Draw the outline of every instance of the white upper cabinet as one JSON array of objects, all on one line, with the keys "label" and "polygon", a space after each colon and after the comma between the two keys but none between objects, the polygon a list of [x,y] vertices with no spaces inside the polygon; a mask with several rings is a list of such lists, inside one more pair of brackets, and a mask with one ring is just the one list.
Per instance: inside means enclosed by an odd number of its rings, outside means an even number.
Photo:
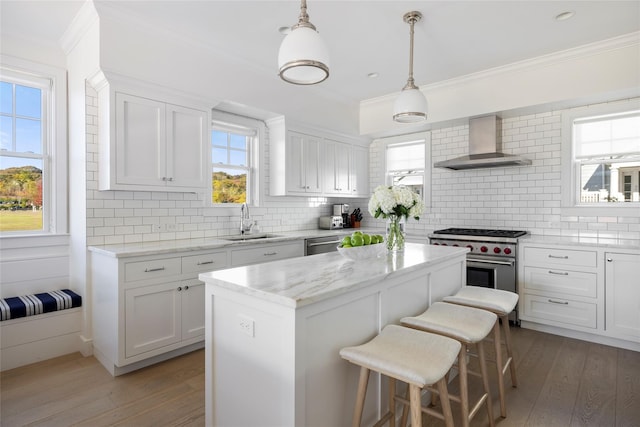
[{"label": "white upper cabinet", "polygon": [[163,191],[182,192],[205,192],[210,187],[209,140],[210,115],[207,108],[200,101],[190,103],[190,99],[171,95],[163,96],[161,91],[151,91],[147,88],[137,90],[128,86],[124,90],[105,83],[99,91],[99,190]]},{"label": "white upper cabinet", "polygon": [[321,188],[320,149],[321,143],[321,139],[316,137],[295,132],[289,131],[287,135],[285,155],[286,161],[286,194],[294,194],[321,193]]},{"label": "white upper cabinet", "polygon": [[350,193],[352,196],[363,197],[369,197],[369,152],[367,147],[363,147],[354,145],[351,146],[350,167],[350,177],[349,184]]},{"label": "white upper cabinet", "polygon": [[271,196],[289,195],[321,195],[347,197],[368,197],[368,148],[355,144],[345,138],[326,137],[322,133],[287,129],[282,118],[269,120],[270,152],[269,175]]}]

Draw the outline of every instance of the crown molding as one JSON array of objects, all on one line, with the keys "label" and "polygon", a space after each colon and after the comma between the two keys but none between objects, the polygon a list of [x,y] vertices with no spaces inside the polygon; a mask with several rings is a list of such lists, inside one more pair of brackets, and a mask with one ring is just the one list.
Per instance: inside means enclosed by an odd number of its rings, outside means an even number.
[{"label": "crown molding", "polygon": [[[427,85],[423,85],[419,87],[421,91],[428,94],[431,91],[443,89],[485,79],[491,77],[540,68],[602,53],[635,46],[640,47],[640,31],[630,33],[620,36],[541,56],[520,61],[502,66],[496,67],[459,77],[442,81]],[[396,99],[398,93],[394,93],[361,101],[359,105],[363,106],[385,102],[390,102]]]},{"label": "crown molding", "polygon": [[86,0],[62,36],[59,41],[61,47],[66,55],[70,53],[87,32],[99,19],[98,15],[92,0]]}]

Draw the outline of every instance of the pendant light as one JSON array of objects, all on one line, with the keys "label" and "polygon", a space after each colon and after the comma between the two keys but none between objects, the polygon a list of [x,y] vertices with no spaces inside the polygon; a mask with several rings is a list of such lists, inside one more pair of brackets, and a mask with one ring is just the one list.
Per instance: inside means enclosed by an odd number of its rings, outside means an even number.
[{"label": "pendant light", "polygon": [[403,21],[410,24],[410,44],[409,67],[409,74],[407,82],[399,96],[396,100],[394,106],[394,113],[393,117],[394,121],[401,123],[414,123],[426,120],[427,116],[427,101],[424,95],[414,83],[413,72],[413,55],[414,33],[414,24],[422,19],[422,13],[415,11],[404,14]]},{"label": "pendant light", "polygon": [[279,74],[281,78],[287,82],[300,85],[310,85],[320,83],[329,77],[329,56],[327,47],[316,30],[315,26],[308,19],[306,0],[302,0],[298,23],[291,27],[291,31],[282,42],[279,51],[278,58]]}]

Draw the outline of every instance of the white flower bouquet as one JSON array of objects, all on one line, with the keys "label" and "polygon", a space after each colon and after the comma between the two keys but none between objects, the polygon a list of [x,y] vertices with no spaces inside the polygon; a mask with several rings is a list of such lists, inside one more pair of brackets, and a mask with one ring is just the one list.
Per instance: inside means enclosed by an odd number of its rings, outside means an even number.
[{"label": "white flower bouquet", "polygon": [[388,186],[380,185],[375,190],[368,204],[368,210],[370,214],[376,218],[389,218],[389,216],[394,215],[399,218],[414,218],[418,221],[424,210],[424,203],[421,196],[414,192],[406,186]]},{"label": "white flower bouquet", "polygon": [[382,217],[388,219],[387,230],[387,239],[386,244],[388,252],[403,252],[405,243],[404,224],[402,220],[411,217],[418,221],[424,210],[424,203],[420,195],[416,194],[407,187],[403,186],[386,186],[382,185],[377,187],[369,201],[368,208],[369,213],[376,218]]}]

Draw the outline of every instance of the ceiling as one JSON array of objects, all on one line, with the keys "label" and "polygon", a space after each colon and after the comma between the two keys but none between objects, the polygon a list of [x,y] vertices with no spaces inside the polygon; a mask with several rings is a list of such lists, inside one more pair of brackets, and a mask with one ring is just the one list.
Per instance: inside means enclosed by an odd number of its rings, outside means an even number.
[{"label": "ceiling", "polygon": [[[409,26],[401,20],[406,11],[417,10],[424,15],[423,21],[416,24],[414,70],[416,84],[421,86],[595,42],[640,30],[640,1],[350,1],[308,0],[308,14],[327,44],[331,57],[331,74],[328,80],[318,85],[317,89],[341,102],[352,103],[394,93],[403,87],[408,76]],[[182,36],[194,39],[252,68],[254,73],[273,75],[277,74],[277,51],[283,36],[277,28],[297,23],[300,1],[231,1],[201,0],[197,1],[119,0],[113,1],[97,0],[96,2],[147,24],[161,26]],[[83,1],[26,1],[0,0],[1,34],[49,43],[58,42]],[[558,21],[555,16],[566,11],[576,12],[570,20]],[[367,77],[371,73],[378,73],[376,78]]]}]

